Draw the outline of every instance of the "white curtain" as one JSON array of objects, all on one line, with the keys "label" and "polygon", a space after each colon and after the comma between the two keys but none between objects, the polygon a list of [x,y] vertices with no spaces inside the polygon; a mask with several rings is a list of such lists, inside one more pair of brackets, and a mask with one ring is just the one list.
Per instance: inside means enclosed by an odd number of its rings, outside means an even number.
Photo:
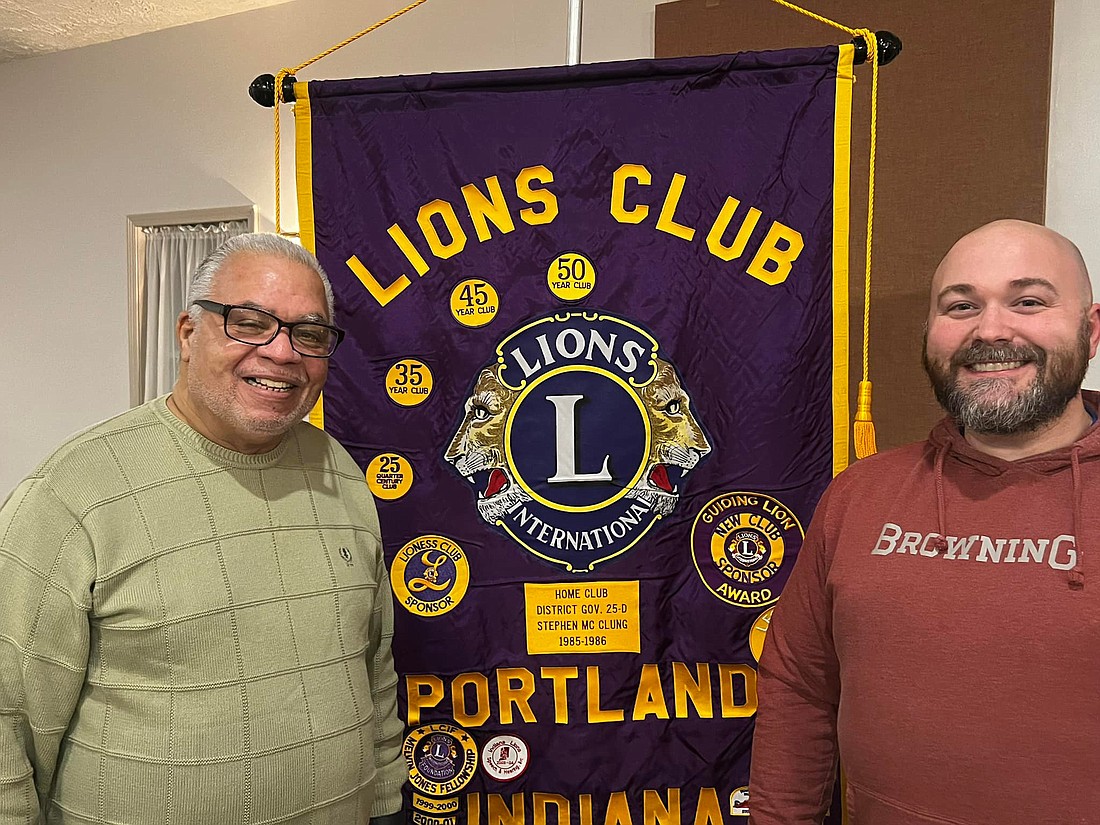
[{"label": "white curtain", "polygon": [[145,299],[143,310],[143,331],[140,356],[143,367],[143,384],[140,403],[170,391],[178,375],[179,348],[176,339],[176,323],[178,314],[188,307],[187,285],[201,261],[227,239],[247,231],[247,221],[230,221],[216,223],[180,226],[144,227],[144,265]]}]

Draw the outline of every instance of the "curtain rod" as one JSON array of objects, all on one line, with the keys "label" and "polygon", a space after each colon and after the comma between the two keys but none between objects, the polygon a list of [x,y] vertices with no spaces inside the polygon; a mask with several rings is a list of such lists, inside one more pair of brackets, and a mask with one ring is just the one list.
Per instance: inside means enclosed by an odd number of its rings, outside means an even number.
[{"label": "curtain rod", "polygon": [[[248,89],[249,96],[259,105],[270,108],[274,106],[275,75],[269,73],[260,75],[253,80]],[[893,61],[902,51],[902,42],[898,36],[888,31],[876,31],[879,65],[886,65]],[[855,48],[854,62],[857,66],[867,61],[867,42],[861,37],[855,37],[850,41]],[[295,101],[294,84],[297,82],[295,76],[289,75],[283,79],[283,101],[290,103]],[[576,13],[577,33],[579,34],[580,13],[579,8]],[[579,60],[579,42],[576,56]]]}]

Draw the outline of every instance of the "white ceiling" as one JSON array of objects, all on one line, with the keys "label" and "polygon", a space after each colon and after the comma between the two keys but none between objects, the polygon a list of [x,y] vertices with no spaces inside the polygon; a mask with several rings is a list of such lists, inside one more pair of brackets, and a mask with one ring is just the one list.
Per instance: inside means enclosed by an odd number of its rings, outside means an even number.
[{"label": "white ceiling", "polygon": [[0,63],[108,41],[282,3],[289,0],[0,0]]}]

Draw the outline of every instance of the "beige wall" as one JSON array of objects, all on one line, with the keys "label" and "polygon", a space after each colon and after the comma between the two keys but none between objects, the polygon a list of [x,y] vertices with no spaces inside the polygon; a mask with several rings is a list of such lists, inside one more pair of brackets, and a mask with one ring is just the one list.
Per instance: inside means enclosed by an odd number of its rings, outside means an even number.
[{"label": "beige wall", "polygon": [[[0,119],[0,229],[0,354],[0,499],[68,434],[128,407],[125,216],[129,214],[258,203],[263,229],[273,228],[272,112],[253,103],[245,91],[255,75],[302,62],[402,5],[394,0],[298,0],[287,4],[115,42],[2,65],[4,106]],[[304,71],[301,79],[453,71],[558,64],[566,59],[567,0],[433,0],[411,13]],[[588,0],[582,58],[587,61],[643,57],[652,55],[653,0]],[[292,141],[284,144],[283,224],[296,227],[292,171]],[[284,136],[293,129],[289,113],[283,118]]]},{"label": "beige wall", "polygon": [[[249,101],[245,91],[253,76],[302,61],[397,8],[393,0],[297,0],[283,5],[111,43],[3,65],[5,109],[0,117],[0,228],[0,387],[0,499],[68,434],[125,409],[128,403],[125,224],[127,214],[258,203],[264,229],[273,224],[271,113]],[[567,0],[432,0],[427,5],[305,71],[302,78],[366,76],[558,64],[565,61]],[[1094,227],[1100,199],[1093,183],[1100,178],[1100,96],[1096,91],[1100,24],[1088,7],[1092,0],[1057,0],[1049,222],[1074,237],[1100,273],[1100,233]],[[652,56],[654,0],[589,0],[585,5],[583,59],[587,62]],[[283,193],[284,225],[297,224],[290,187]],[[291,151],[284,152],[284,179],[290,184]]]},{"label": "beige wall", "polygon": [[[1095,0],[1056,0],[1047,189],[1047,224],[1066,235],[1078,244],[1090,269],[1096,297],[1100,301],[1100,51],[1100,21]],[[1100,360],[1098,356],[1092,364],[1084,386],[1100,389]]]}]

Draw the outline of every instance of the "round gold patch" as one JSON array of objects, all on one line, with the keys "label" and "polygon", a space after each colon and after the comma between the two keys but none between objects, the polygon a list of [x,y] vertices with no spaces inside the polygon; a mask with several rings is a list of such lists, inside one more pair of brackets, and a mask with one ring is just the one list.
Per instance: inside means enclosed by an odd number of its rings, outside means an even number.
[{"label": "round gold patch", "polygon": [[393,592],[399,603],[411,614],[423,616],[438,616],[449,612],[460,603],[468,588],[470,576],[469,566],[463,550],[453,540],[437,535],[423,535],[409,542],[398,551],[391,566],[390,575]]},{"label": "round gold patch", "polygon": [[467,279],[456,285],[450,294],[450,307],[453,317],[463,326],[474,328],[485,326],[494,319],[499,309],[499,297],[492,284],[480,279]]},{"label": "round gold patch", "polygon": [[419,405],[428,399],[432,392],[434,384],[432,372],[426,364],[416,359],[410,358],[398,361],[389,368],[385,379],[387,396],[390,400],[402,407],[410,407]]},{"label": "round gold patch", "polygon": [[409,770],[409,782],[413,789],[431,797],[449,797],[467,785],[476,773],[478,761],[477,747],[472,737],[463,729],[451,724],[433,724],[419,727],[410,732],[404,741],[402,751]]},{"label": "round gold patch", "polygon": [[405,495],[411,488],[414,478],[412,467],[407,459],[396,453],[384,453],[375,457],[369,464],[365,473],[366,482],[372,494],[377,498],[383,500],[396,500]]},{"label": "round gold patch", "polygon": [[562,302],[574,302],[585,298],[594,288],[596,280],[596,271],[591,261],[583,255],[573,252],[560,254],[551,263],[547,272],[547,283],[551,293]]}]

